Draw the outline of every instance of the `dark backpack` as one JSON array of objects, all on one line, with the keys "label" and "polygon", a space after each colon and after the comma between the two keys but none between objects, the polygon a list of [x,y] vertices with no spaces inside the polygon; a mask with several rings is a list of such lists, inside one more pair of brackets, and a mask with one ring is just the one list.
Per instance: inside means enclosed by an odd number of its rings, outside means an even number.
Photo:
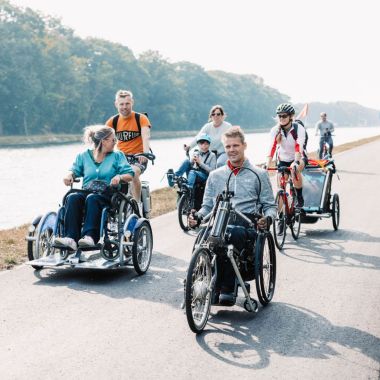
[{"label": "dark backpack", "polygon": [[[112,120],[112,126],[115,132],[117,132],[117,125],[120,115],[118,114],[114,116]],[[142,114],[135,112],[135,117],[139,133],[141,136],[141,132],[140,115]],[[148,114],[145,112],[143,112],[144,115],[148,117]]]},{"label": "dark backpack", "polygon": [[293,129],[290,132],[295,140],[297,140],[298,136],[298,125],[300,124],[305,130],[305,139],[303,147],[304,150],[307,151],[306,147],[307,147],[308,138],[308,134],[305,127],[304,127],[303,123],[298,120],[295,120],[294,124],[293,122],[292,125]]}]

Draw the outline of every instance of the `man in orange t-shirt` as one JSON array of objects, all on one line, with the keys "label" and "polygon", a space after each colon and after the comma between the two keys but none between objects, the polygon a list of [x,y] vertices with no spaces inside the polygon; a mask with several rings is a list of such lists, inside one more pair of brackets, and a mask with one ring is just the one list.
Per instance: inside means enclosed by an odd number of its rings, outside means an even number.
[{"label": "man in orange t-shirt", "polygon": [[148,117],[143,114],[139,114],[139,118],[141,129],[140,131],[136,119],[136,113],[132,109],[134,102],[132,91],[118,90],[115,96],[115,106],[118,110],[118,114],[108,119],[106,125],[112,128],[114,127],[114,118],[117,118],[116,126],[115,130],[117,139],[117,148],[125,154],[135,173],[132,183],[132,195],[140,205],[141,197],[141,185],[140,176],[146,169],[148,160],[144,157],[133,158],[127,156],[142,153],[149,153],[150,147],[150,130],[151,126]]}]

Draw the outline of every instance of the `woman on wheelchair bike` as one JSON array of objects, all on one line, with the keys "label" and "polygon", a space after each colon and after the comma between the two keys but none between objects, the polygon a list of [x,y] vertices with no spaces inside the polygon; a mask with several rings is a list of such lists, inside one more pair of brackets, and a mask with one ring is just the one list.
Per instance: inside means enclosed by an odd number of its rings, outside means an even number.
[{"label": "woman on wheelchair bike", "polygon": [[[269,219],[274,219],[276,215],[276,206],[274,201],[272,189],[268,174],[263,170],[253,166],[245,156],[246,144],[244,132],[238,127],[232,127],[223,134],[223,142],[228,160],[226,164],[210,173],[206,186],[202,207],[199,211],[189,215],[189,225],[194,227],[200,224],[202,220],[213,208],[216,197],[224,190],[228,178],[233,171],[230,190],[233,190],[234,194],[232,201],[235,208],[253,221],[253,215],[262,211],[264,215],[257,223],[258,228],[265,229],[270,225]],[[236,276],[230,261],[224,257],[217,262],[218,272],[214,303],[229,306],[235,304],[236,292]],[[243,248],[244,243],[250,240],[249,230],[245,230],[247,224],[237,219],[228,221],[230,237],[230,242],[239,248]]]},{"label": "woman on wheelchair bike", "polygon": [[65,202],[64,231],[63,237],[55,238],[55,245],[64,248],[74,251],[79,247],[92,247],[98,242],[102,209],[110,203],[111,197],[110,186],[118,186],[121,181],[128,182],[133,179],[134,172],[122,152],[114,151],[116,140],[114,129],[101,125],[85,127],[83,138],[84,142],[91,145],[90,149],[78,154],[69,172],[63,179],[65,186],[71,186],[76,178],[83,177],[83,189],[88,191],[71,192],[67,197]]}]

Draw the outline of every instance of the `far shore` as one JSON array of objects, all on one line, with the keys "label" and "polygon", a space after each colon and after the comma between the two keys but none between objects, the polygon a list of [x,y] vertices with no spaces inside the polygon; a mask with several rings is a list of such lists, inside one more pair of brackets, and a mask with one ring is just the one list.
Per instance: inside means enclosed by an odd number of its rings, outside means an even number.
[{"label": "far shore", "polygon": [[[27,255],[27,245],[25,239],[28,233],[28,229],[29,225],[26,224],[12,229],[0,230],[0,270],[10,269],[28,260]],[[175,210],[176,206],[177,193],[175,189],[168,187],[152,191],[151,195],[152,199],[153,209],[151,217],[153,218]],[[380,139],[380,135],[370,137],[344,144],[334,147],[334,154],[342,152]],[[316,158],[316,153],[314,152],[309,154],[309,158]]]}]

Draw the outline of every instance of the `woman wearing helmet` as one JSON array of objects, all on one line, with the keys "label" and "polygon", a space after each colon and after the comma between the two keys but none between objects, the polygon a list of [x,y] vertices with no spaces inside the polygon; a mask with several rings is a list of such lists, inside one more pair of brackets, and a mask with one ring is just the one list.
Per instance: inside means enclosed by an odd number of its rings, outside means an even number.
[{"label": "woman wearing helmet", "polygon": [[293,121],[295,110],[292,104],[288,103],[281,103],[276,110],[278,121],[278,123],[271,129],[270,134],[271,145],[267,163],[267,167],[272,166],[274,154],[277,152],[277,167],[281,166],[292,167],[292,178],[297,195],[297,207],[303,207],[304,203],[302,192],[302,175],[301,173],[307,162],[306,150],[304,149],[305,145],[306,132],[304,127],[300,124]]},{"label": "woman wearing helmet", "polygon": [[216,168],[216,155],[209,150],[211,139],[209,135],[204,133],[202,133],[196,136],[196,142],[198,146],[189,157],[189,159],[184,160],[178,170],[174,172],[170,168],[167,175],[169,187],[174,187],[174,176],[181,176],[186,173],[189,188],[193,189],[196,181],[201,182],[206,182],[207,179],[210,172]]},{"label": "woman wearing helmet", "polygon": [[[201,134],[207,134],[212,139],[211,143],[210,150],[216,153],[217,157],[217,167],[223,166],[227,159],[222,141],[222,137],[223,133],[227,131],[232,125],[224,120],[226,115],[221,105],[214,105],[210,110],[208,123],[204,124],[199,133],[198,136]],[[192,148],[196,146],[197,142],[195,137],[189,145],[184,144],[184,149],[187,151]]]}]

